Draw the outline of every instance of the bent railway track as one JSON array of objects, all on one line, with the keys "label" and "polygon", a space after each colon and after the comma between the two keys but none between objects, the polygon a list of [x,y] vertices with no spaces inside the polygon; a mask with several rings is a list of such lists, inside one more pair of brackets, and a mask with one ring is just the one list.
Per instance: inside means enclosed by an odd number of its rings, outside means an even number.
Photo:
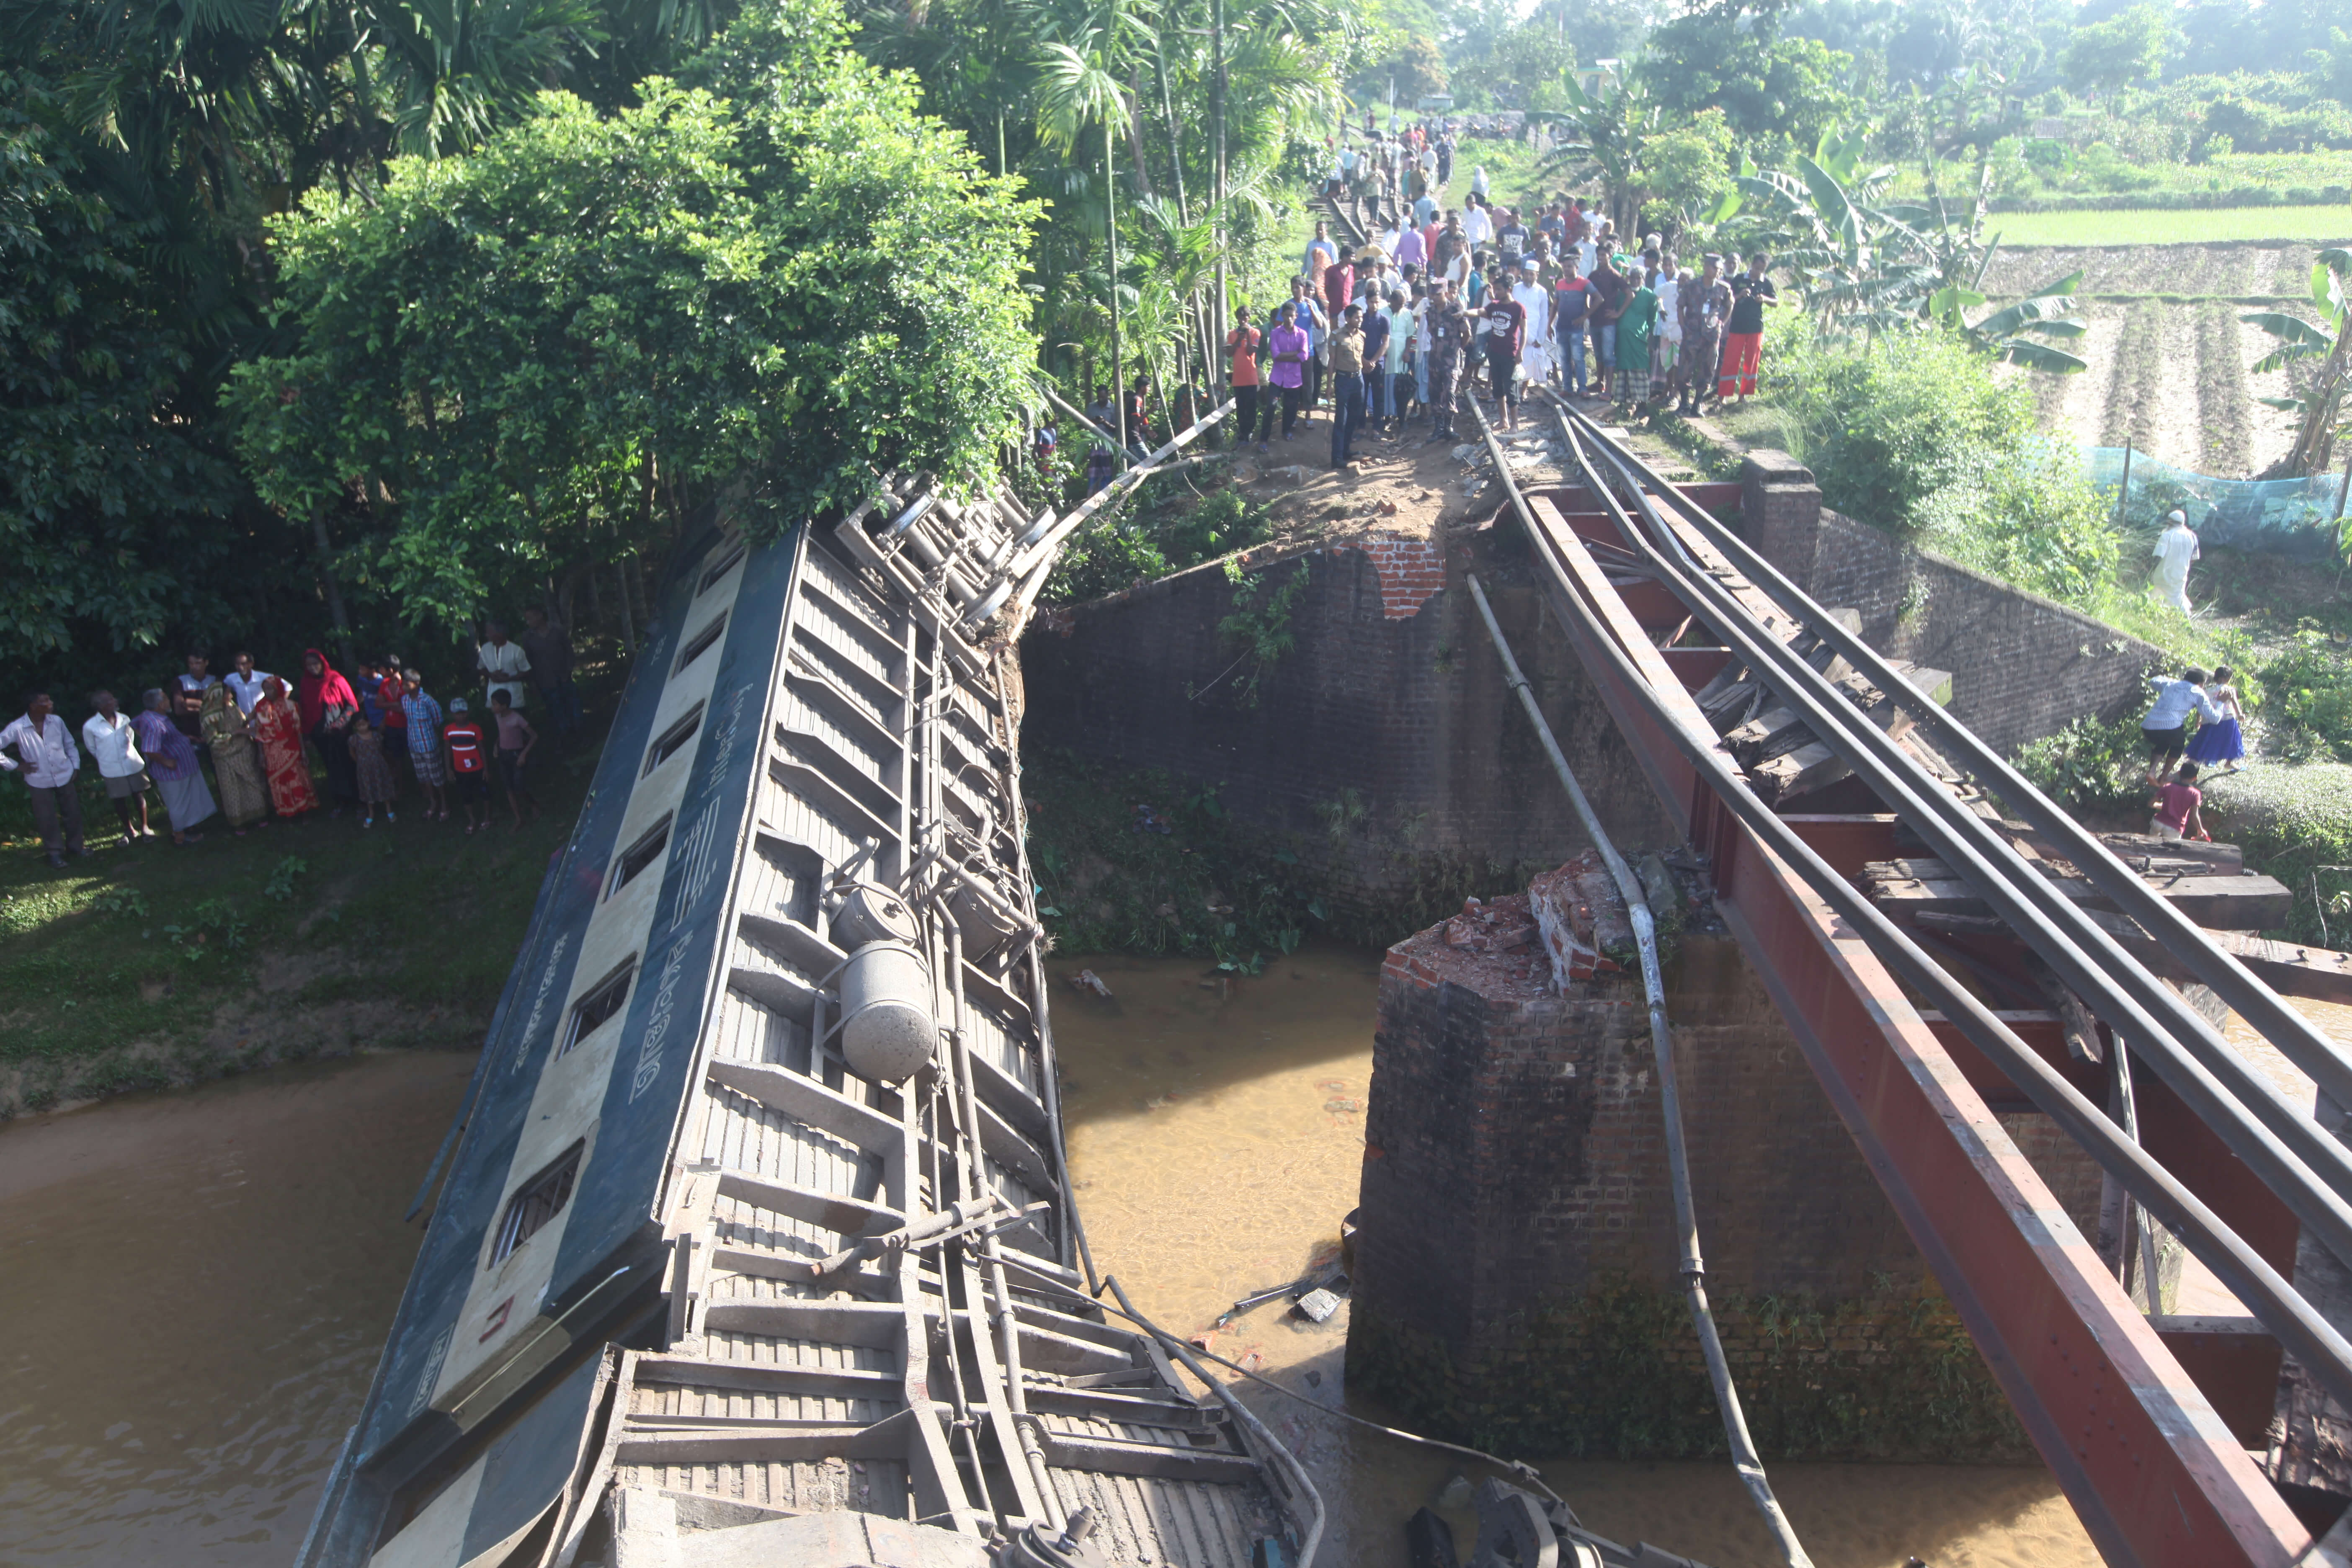
[{"label": "bent railway track", "polygon": [[[2116,1564],[2286,1564],[2311,1546],[2314,1532],[2249,1451],[2268,1440],[2286,1357],[2289,1420],[2352,1405],[2352,1349],[2337,1328],[2352,1302],[2308,1285],[2352,1257],[2352,1153],[2226,1042],[2195,997],[2236,1011],[2336,1105],[2352,1103],[2352,1062],[2279,994],[2345,995],[2346,960],[2245,937],[2242,929],[2281,921],[2286,890],[2203,848],[2088,834],[1938,706],[1939,676],[1881,657],[1842,616],[1810,600],[1714,514],[1737,490],[1670,484],[1611,433],[1553,398],[1577,479],[1555,489],[1521,489],[1491,431],[1485,437],[1550,603],[1653,786],[1709,868],[1717,906],[1801,1041],[1812,1068],[2103,1554]],[[2136,1307],[2125,1283],[2155,1256],[2137,1213],[2168,1229],[2246,1307],[2242,1318],[2182,1320]],[[2098,1237],[2067,1217],[1999,1120],[2023,1110],[2044,1115],[2097,1163],[2108,1184]]]}]

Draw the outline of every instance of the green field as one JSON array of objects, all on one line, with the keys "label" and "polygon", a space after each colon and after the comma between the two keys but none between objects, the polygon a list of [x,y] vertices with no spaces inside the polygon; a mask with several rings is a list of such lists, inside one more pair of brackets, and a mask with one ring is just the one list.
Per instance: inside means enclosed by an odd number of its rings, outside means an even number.
[{"label": "green field", "polygon": [[1993,215],[1986,220],[1987,234],[2000,234],[2003,246],[2082,246],[2112,247],[2224,241],[2352,239],[2352,205],[2315,205],[2226,207],[2198,211],[2072,211]]}]

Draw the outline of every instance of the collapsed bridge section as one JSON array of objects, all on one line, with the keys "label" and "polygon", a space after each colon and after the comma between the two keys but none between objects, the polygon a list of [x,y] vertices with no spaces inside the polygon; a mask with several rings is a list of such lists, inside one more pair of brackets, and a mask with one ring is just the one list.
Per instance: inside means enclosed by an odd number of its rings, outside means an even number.
[{"label": "collapsed bridge section", "polygon": [[[1719,910],[1788,1022],[1818,1079],[2103,1553],[2117,1563],[2289,1563],[2313,1542],[2306,1479],[2331,1482],[2322,1465],[2271,1477],[2247,1449],[2263,1439],[2284,1360],[2290,1450],[2352,1392],[2352,1351],[2334,1324],[2347,1308],[2312,1283],[2352,1254],[2352,1161],[2333,1133],[2221,1037],[2210,1015],[2232,1009],[2316,1087],[2322,1119],[2352,1095],[2352,1064],[2280,994],[2343,995],[2344,959],[2243,934],[2284,918],[2285,889],[2190,847],[2088,835],[1937,705],[1939,676],[1889,662],[1778,573],[1733,531],[1593,424],[1559,414],[1580,481],[1540,492],[1506,487],[1550,605],[1657,795],[1685,830]],[[2093,1230],[2070,1219],[2002,1123],[2021,1110],[2038,1113],[2097,1163],[2108,1184]],[[2240,1315],[2188,1321],[2135,1306],[2126,1280],[2151,1300],[2149,1231],[2140,1214],[2177,1238],[2244,1307]]]}]

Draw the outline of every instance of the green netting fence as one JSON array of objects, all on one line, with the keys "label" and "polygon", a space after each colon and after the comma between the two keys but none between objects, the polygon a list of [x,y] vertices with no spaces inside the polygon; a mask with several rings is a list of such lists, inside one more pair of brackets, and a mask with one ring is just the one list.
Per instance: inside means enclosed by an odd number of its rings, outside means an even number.
[{"label": "green netting fence", "polygon": [[[2161,530],[2167,512],[2180,508],[2204,545],[2313,562],[2334,560],[2337,556],[2343,477],[2336,474],[2281,480],[2231,480],[2197,473],[2136,451],[2130,452],[2128,490],[2121,513],[2126,532],[2151,534]],[[2126,447],[2094,447],[2085,452],[2092,481],[2112,498],[2124,481]]]}]

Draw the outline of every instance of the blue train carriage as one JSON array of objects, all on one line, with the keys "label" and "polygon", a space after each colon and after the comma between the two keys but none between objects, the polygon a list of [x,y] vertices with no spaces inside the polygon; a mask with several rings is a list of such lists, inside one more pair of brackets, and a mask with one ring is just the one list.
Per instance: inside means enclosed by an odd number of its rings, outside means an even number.
[{"label": "blue train carriage", "polygon": [[1068,520],[1026,519],[1002,495],[963,506],[919,482],[887,489],[848,519],[755,549],[721,526],[678,552],[572,841],[552,869],[468,1093],[463,1131],[376,1374],[297,1563],[381,1568],[662,1563],[1182,1563],[1206,1568],[1311,1556],[1322,1510],[1302,1470],[1229,1394],[1195,1395],[1169,1359],[1183,1348],[1123,1326],[1097,1305],[1063,1163],[1040,939],[1025,859],[1009,646]]}]

